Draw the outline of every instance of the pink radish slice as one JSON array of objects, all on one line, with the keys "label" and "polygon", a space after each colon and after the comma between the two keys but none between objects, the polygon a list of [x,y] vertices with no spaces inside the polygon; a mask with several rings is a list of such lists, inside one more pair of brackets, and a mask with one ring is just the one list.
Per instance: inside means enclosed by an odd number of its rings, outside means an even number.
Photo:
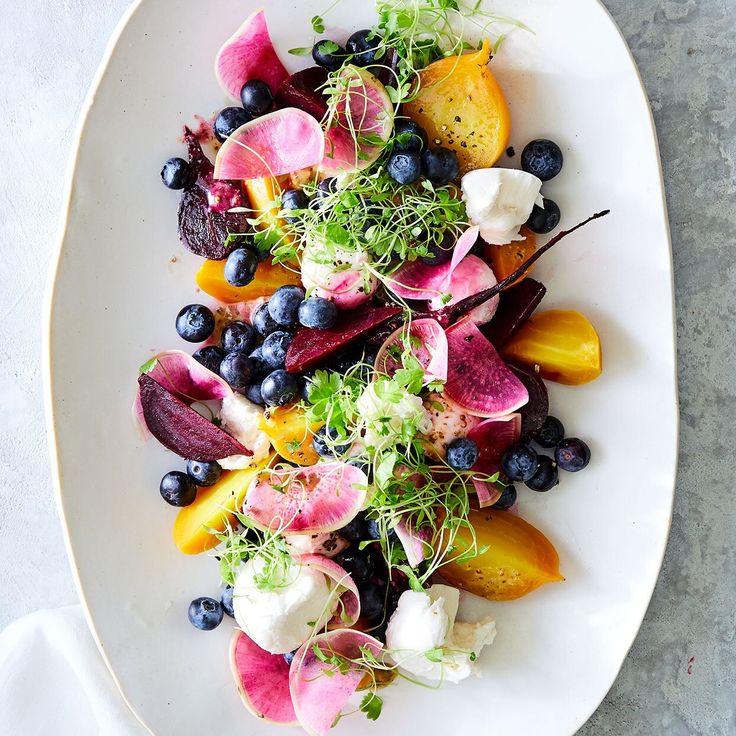
[{"label": "pink radish slice", "polygon": [[[186,403],[214,400],[220,400],[232,394],[232,390],[224,380],[206,368],[191,356],[181,351],[173,350],[155,355],[148,364],[152,366],[146,373],[160,385]],[[140,387],[138,387],[133,408],[134,420],[145,438],[149,437],[150,433],[146,425],[140,395]]]},{"label": "pink radish slice", "polygon": [[[484,475],[491,476],[500,470],[500,459],[504,452],[512,445],[519,441],[521,434],[521,414],[514,413],[509,415],[485,420],[470,430],[467,436],[477,444],[479,451],[479,459],[473,469]],[[499,485],[477,478],[473,478],[473,482],[481,509],[493,505],[502,496],[502,490]]]},{"label": "pink radish slice", "polygon": [[[473,477],[473,482],[478,502],[479,508],[486,508],[492,506],[501,498],[502,492],[498,486],[494,484],[478,478]],[[481,460],[474,468],[485,475],[492,476],[500,469],[496,466],[486,466]]]},{"label": "pink radish slice", "polygon": [[340,671],[337,666],[321,660],[315,653],[315,648],[328,658],[338,655],[351,660],[361,656],[361,648],[365,648],[378,657],[384,645],[369,635],[351,629],[338,629],[318,636],[304,644],[296,653],[289,672],[289,682],[292,701],[298,721],[310,736],[327,736],[335,720],[357,689],[365,673],[365,669],[348,661],[346,673]]},{"label": "pink radish slice", "polygon": [[525,387],[506,365],[490,342],[485,338],[470,318],[466,316],[446,330],[448,342],[448,377],[445,387],[445,396],[459,408],[480,417],[498,417],[515,411],[528,402],[529,395]]},{"label": "pink radish slice", "polygon": [[[496,285],[497,280],[491,268],[481,259],[473,255],[467,255],[459,264],[452,274],[446,291],[453,296],[449,302],[443,303],[441,297],[436,297],[428,304],[433,311],[439,310],[444,306],[454,304],[467,297],[483,291]],[[491,321],[498,307],[500,297],[497,295],[474,309],[468,313],[475,324],[482,325]]]},{"label": "pink radish slice", "polygon": [[351,627],[356,623],[360,615],[360,601],[358,589],[350,574],[336,562],[321,555],[313,554],[306,554],[299,558],[300,563],[321,572],[333,582],[338,593],[340,602],[334,616],[328,623],[328,627],[332,629]]},{"label": "pink radish slice", "polygon": [[279,176],[319,164],[324,152],[324,135],[319,123],[307,113],[295,108],[285,108],[260,117],[240,127],[223,143],[216,157],[214,177],[218,179],[241,180]]},{"label": "pink radish slice", "polygon": [[399,298],[415,300],[432,300],[448,292],[453,273],[468,254],[477,240],[479,232],[479,227],[471,227],[462,234],[454,248],[452,259],[447,263],[440,265],[429,265],[419,260],[408,263],[400,268],[386,284]]},{"label": "pink radish slice", "polygon": [[259,79],[267,83],[274,94],[282,83],[289,75],[274,49],[267,25],[264,10],[258,10],[249,16],[236,32],[219,50],[215,63],[215,73],[221,87],[230,98],[240,104],[240,93],[244,84],[251,79]]},{"label": "pink radish slice", "polygon": [[348,65],[343,70],[335,84],[340,90],[335,115],[328,123],[322,169],[332,172],[348,173],[362,170],[376,161],[382,150],[382,145],[370,145],[360,142],[360,138],[373,137],[385,142],[390,138],[393,127],[393,106],[384,86],[368,70]]},{"label": "pink radish slice", "polygon": [[[408,332],[410,339],[411,350],[425,371],[424,385],[435,381],[445,381],[447,377],[447,368],[448,354],[447,339],[443,329],[434,319],[417,319],[410,323]],[[392,348],[396,348],[399,353],[403,352],[406,329],[402,327],[393,332],[380,348],[375,363],[376,371],[391,376],[402,366],[401,361],[394,356]]]},{"label": "pink radish slice", "polygon": [[483,420],[462,410],[448,401],[444,394],[432,392],[426,397],[423,403],[425,408],[428,412],[432,425],[431,429],[425,436],[429,443],[428,450],[438,458],[445,458],[448,445],[454,440],[461,437],[467,437],[471,429]]},{"label": "pink radish slice", "polygon": [[289,666],[282,655],[273,655],[260,648],[244,632],[236,631],[233,636],[230,647],[230,660],[232,672],[241,698],[247,710],[256,717],[272,723],[287,725],[297,725],[297,720],[291,698],[289,683]]},{"label": "pink radish slice", "polygon": [[401,543],[406,554],[409,565],[413,568],[418,566],[425,558],[429,549],[427,545],[430,538],[430,534],[428,529],[414,529],[410,521],[404,517],[393,527]]},{"label": "pink radish slice", "polygon": [[368,480],[364,472],[355,466],[340,462],[331,462],[297,469],[279,470],[258,477],[248,491],[242,512],[265,529],[281,529],[283,533],[312,533],[333,531],[341,528],[351,521],[364,505]]}]

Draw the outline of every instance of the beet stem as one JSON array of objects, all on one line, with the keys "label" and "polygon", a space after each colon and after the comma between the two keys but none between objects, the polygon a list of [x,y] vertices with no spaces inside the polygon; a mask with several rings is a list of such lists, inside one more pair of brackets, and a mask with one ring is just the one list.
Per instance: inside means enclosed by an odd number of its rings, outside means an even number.
[{"label": "beet stem", "polygon": [[456,303],[421,316],[434,318],[445,328],[457,321],[458,319],[511,286],[528,270],[530,266],[555,245],[566,236],[572,233],[593,221],[609,214],[611,210],[607,209],[592,215],[582,222],[569,229],[560,232],[528,258],[524,263],[511,274],[492,287],[465,298]]}]

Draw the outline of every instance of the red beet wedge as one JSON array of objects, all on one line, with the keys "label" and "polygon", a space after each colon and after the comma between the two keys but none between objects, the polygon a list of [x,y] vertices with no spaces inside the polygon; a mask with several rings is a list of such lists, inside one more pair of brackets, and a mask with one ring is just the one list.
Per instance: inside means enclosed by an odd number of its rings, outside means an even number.
[{"label": "red beet wedge", "polygon": [[495,347],[500,349],[519,328],[526,322],[537,307],[546,293],[546,288],[542,283],[530,278],[526,278],[521,282],[501,293],[498,308],[491,322],[480,327],[482,333],[493,343]]},{"label": "red beet wedge", "polygon": [[353,311],[342,311],[335,326],[329,329],[301,329],[295,336],[289,347],[286,358],[286,370],[291,373],[300,373],[319,366],[332,356],[344,350],[399,314],[401,310],[395,307],[376,307]]},{"label": "red beet wedge", "polygon": [[253,455],[250,451],[234,438],[192,409],[149,376],[143,373],[139,378],[140,399],[145,422],[152,435],[168,449],[184,458],[204,462],[210,462],[234,455]]},{"label": "red beet wedge", "polygon": [[521,426],[521,435],[523,439],[530,439],[542,426],[549,413],[549,398],[545,383],[538,375],[521,369],[515,366],[509,365],[512,371],[527,390],[529,397],[528,403],[518,410],[522,417]]},{"label": "red beet wedge", "polygon": [[294,107],[302,110],[318,120],[322,120],[327,111],[327,100],[320,88],[327,82],[328,74],[326,70],[320,67],[309,67],[290,76],[281,84],[275,95],[276,104],[279,108]]}]

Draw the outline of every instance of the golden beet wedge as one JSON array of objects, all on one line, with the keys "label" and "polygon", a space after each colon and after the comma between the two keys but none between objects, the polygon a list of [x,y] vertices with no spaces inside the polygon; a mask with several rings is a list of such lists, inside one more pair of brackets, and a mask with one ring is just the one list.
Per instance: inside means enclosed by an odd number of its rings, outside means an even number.
[{"label": "golden beet wedge", "polygon": [[535,314],[503,347],[502,355],[511,362],[521,364],[538,372],[543,378],[567,385],[579,385],[596,379],[602,372],[601,343],[596,330],[586,317],[577,311],[551,310]]},{"label": "golden beet wedge", "polygon": [[421,85],[417,98],[404,105],[403,111],[425,129],[429,138],[429,145],[446,147],[457,153],[462,174],[474,169],[492,167],[507,147],[510,133],[510,116],[508,106],[502,91],[488,66],[491,56],[490,44],[487,38],[479,51],[442,59],[431,64],[420,73]]},{"label": "golden beet wedge", "polygon": [[219,543],[216,536],[207,530],[214,529],[221,532],[234,520],[233,512],[241,507],[250,483],[255,477],[270,462],[270,458],[250,468],[225,472],[217,483],[211,487],[199,489],[196,500],[192,504],[181,509],[174,522],[173,533],[174,541],[181,552],[192,555],[201,553],[214,547]]},{"label": "golden beet wedge", "polygon": [[315,465],[319,460],[319,456],[314,449],[312,443],[314,433],[319,429],[319,425],[308,425],[305,411],[297,405],[289,407],[280,407],[266,411],[259,423],[259,428],[268,435],[275,450],[285,460],[302,466]]},{"label": "golden beet wedge", "polygon": [[[502,601],[518,599],[545,584],[564,580],[559,571],[559,557],[553,545],[541,532],[518,516],[505,511],[475,510],[470,512],[469,519],[475,531],[478,549],[488,546],[487,551],[466,562],[450,562],[441,567],[439,573],[452,585],[493,601]],[[452,557],[472,547],[472,540],[469,530],[461,528],[456,539],[457,549],[448,555]]]},{"label": "golden beet wedge", "polygon": [[[485,254],[498,281],[502,281],[513,273],[535,253],[537,245],[536,235],[526,228],[526,226],[522,226],[520,233],[524,236],[524,240],[517,241],[504,245],[486,245]],[[526,277],[531,272],[531,267],[513,283],[518,283]]]}]

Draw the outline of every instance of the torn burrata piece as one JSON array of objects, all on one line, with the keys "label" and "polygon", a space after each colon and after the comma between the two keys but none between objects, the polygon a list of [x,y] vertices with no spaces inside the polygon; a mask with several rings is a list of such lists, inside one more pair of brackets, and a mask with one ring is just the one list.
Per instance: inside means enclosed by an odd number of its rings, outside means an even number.
[{"label": "torn burrata piece", "polygon": [[476,623],[456,622],[459,600],[459,590],[445,585],[433,585],[423,592],[409,590],[403,593],[387,627],[386,642],[389,655],[398,667],[410,675],[436,681],[448,681],[456,683],[468,677],[474,671],[474,663],[482,648],[492,643],[496,635],[495,622],[488,616]]},{"label": "torn burrata piece", "polygon": [[467,214],[472,224],[479,227],[482,238],[488,243],[502,245],[524,239],[519,233],[520,227],[527,221],[535,204],[543,207],[543,200],[540,193],[542,181],[531,174],[519,170],[499,168],[487,168],[471,171],[463,176],[461,186]]},{"label": "torn burrata piece", "polygon": [[242,469],[256,464],[268,456],[271,446],[270,438],[259,428],[259,422],[262,415],[262,409],[242,395],[237,393],[223,399],[219,414],[222,428],[236,439],[245,447],[253,452],[253,456],[237,455],[230,456],[218,461],[224,470]]}]

